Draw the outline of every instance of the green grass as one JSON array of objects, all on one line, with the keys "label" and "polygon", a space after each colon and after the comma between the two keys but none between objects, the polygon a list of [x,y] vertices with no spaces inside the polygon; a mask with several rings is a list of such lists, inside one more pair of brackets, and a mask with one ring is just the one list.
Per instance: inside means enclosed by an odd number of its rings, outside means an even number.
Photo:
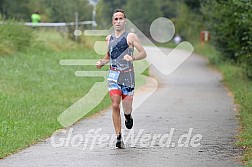
[{"label": "green grass", "polygon": [[243,160],[246,167],[252,167],[252,81],[246,77],[244,70],[241,66],[232,63],[227,61],[223,61],[220,57],[221,57],[219,53],[215,50],[213,46],[207,44],[203,45],[198,44],[195,47],[196,52],[207,57],[213,66],[214,65],[223,75],[223,81],[233,93],[235,101],[238,105],[239,114],[239,118],[241,126],[239,135],[237,145],[245,149],[243,156]]},{"label": "green grass", "polygon": [[[66,109],[86,94],[96,81],[102,81],[102,78],[84,77],[76,77],[74,74],[76,70],[96,70],[95,66],[61,66],[58,62],[62,59],[71,59],[100,58],[91,48],[92,44],[89,40],[84,46],[84,43],[77,44],[58,33],[54,31],[45,31],[36,29],[28,31],[24,27],[21,33],[30,33],[31,36],[30,43],[26,48],[22,42],[17,44],[15,36],[19,28],[10,26],[11,31],[4,30],[3,32],[9,33],[12,38],[6,38],[6,34],[0,34],[1,39],[8,39],[9,44],[15,44],[8,48],[8,45],[2,43],[0,48],[7,48],[4,50],[0,50],[0,116],[0,159],[9,154],[26,147],[34,143],[51,135],[56,130],[63,127],[57,122],[57,117]],[[107,95],[102,102],[95,108],[89,114],[102,110],[110,105],[109,97]],[[22,46],[22,49],[16,48],[16,46]]]},{"label": "green grass", "polygon": [[[103,81],[103,78],[95,77],[77,77],[74,75],[75,71],[86,70],[96,71],[95,66],[62,66],[58,63],[62,59],[81,59],[96,58],[98,59],[104,56],[96,54],[93,50],[94,39],[82,39],[81,43],[77,44],[56,32],[52,31],[36,30],[32,32],[34,36],[29,47],[21,51],[16,50],[7,54],[0,51],[0,129],[0,158],[17,151],[48,137],[58,129],[62,128],[57,119],[60,114],[82,97],[88,92],[95,82]],[[110,106],[110,98],[107,94],[99,105],[87,114],[85,118]],[[136,77],[137,87],[145,83],[138,74]],[[140,61],[136,63],[136,69],[142,65],[146,65],[145,61]],[[149,74],[146,70],[143,74]],[[1,46],[8,47],[3,45]]]},{"label": "green grass", "polygon": [[[80,51],[54,52],[37,53],[29,54],[19,54],[12,56],[4,57],[0,57],[0,69],[1,73],[0,78],[0,104],[1,108],[0,113],[0,157],[4,157],[9,153],[28,146],[29,145],[52,134],[55,130],[61,128],[61,125],[57,122],[57,118],[63,111],[88,92],[95,82],[101,81],[101,78],[84,77],[80,78],[75,76],[74,73],[77,70],[95,70],[95,67],[84,67],[62,66],[58,63],[60,59],[69,58],[91,58],[97,57],[97,55],[87,50]],[[96,108],[92,112],[92,113],[96,112],[109,105],[109,100],[107,96],[104,101]]]}]

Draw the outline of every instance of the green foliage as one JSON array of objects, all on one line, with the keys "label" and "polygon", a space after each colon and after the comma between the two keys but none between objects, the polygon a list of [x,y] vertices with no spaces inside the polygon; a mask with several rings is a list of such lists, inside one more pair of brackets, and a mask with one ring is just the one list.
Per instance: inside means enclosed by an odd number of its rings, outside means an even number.
[{"label": "green foliage", "polygon": [[13,0],[9,1],[5,0],[1,0],[0,3],[0,9],[1,15],[5,18],[9,19],[10,18],[14,18],[19,20],[23,20],[27,22],[31,22],[31,14],[35,11],[39,11],[39,12],[42,17],[42,22],[73,22],[75,19],[75,12],[79,12],[79,20],[83,21],[92,19],[92,7],[88,2],[87,0],[76,0],[72,1],[64,0],[55,0],[51,1],[47,0]]},{"label": "green foliage", "polygon": [[[172,18],[176,17],[177,13],[177,5],[178,3],[171,0],[158,0],[151,2],[152,1],[134,0],[127,0],[129,1],[123,0],[99,0],[99,2],[97,6],[97,15],[98,25],[103,28],[106,27],[111,26],[111,17],[114,10],[118,8],[125,9],[125,10],[129,19],[134,19],[135,22],[139,22],[142,24],[146,24],[146,25],[151,22],[149,20],[153,21],[156,17],[158,17],[163,16],[168,18]],[[140,17],[133,16],[135,13]],[[142,20],[147,20],[147,22],[141,21]],[[149,15],[150,16],[153,19],[149,19]],[[184,0],[181,0],[178,2],[182,1]],[[153,14],[155,16],[151,16]]]},{"label": "green foliage", "polygon": [[[177,21],[178,19],[178,31],[184,35],[188,39],[195,36],[195,32],[193,31],[197,25],[194,21],[196,16],[192,16],[189,10],[198,11],[199,5],[198,0],[180,0],[176,1],[168,0],[161,0],[153,1],[149,0],[145,1],[141,0],[99,0],[99,2],[97,5],[97,14],[96,18],[98,25],[98,29],[106,29],[111,27],[111,18],[113,11],[117,8],[122,8],[126,10],[127,16],[132,22],[138,26],[140,30],[144,32],[149,37],[149,27],[152,21],[160,16],[164,16]],[[0,0],[0,10],[3,16],[7,18],[11,18],[20,19],[26,21],[31,21],[31,15],[35,10],[39,11],[42,18],[42,22],[67,22],[74,21],[75,17],[75,12],[79,12],[79,20],[91,20],[93,7],[89,4],[87,0],[77,0],[73,1],[63,0],[55,0],[51,1],[45,0],[21,0],[23,1],[15,0],[10,1],[4,0]],[[185,8],[183,4],[184,3],[190,7]],[[183,24],[183,21],[187,21],[187,23]]]},{"label": "green foliage", "polygon": [[252,105],[252,83],[251,81],[247,79],[246,75],[244,75],[242,67],[240,67],[231,63],[226,62],[219,66],[219,68],[222,72],[224,76],[224,80],[225,82],[231,90],[233,92],[235,100],[239,105],[239,114],[240,122],[242,126],[239,136],[239,142],[237,142],[237,145],[243,148],[245,148],[243,159],[246,165],[249,166],[252,164],[249,165],[249,161],[251,162],[252,158]]},{"label": "green foliage", "polygon": [[200,0],[183,0],[185,3],[192,11],[198,13],[196,14],[201,14],[200,9],[201,4],[200,6]]},{"label": "green foliage", "polygon": [[116,1],[114,0],[100,0],[97,6],[97,21],[100,28],[109,28],[112,26],[111,23],[111,18],[114,10],[118,8],[124,9],[126,13],[126,17],[131,21],[144,33],[148,36],[149,34],[149,28],[152,21],[157,18],[161,16],[162,16],[161,7],[161,0],[157,1],[145,0],[147,1],[137,0],[127,0],[129,1],[123,0]]},{"label": "green foliage", "polygon": [[209,23],[208,26],[211,30],[216,44],[216,48],[220,51],[226,59],[230,59],[234,61],[243,63],[249,76],[252,76],[252,46],[251,48],[252,42],[252,9],[251,11],[252,5],[252,1],[231,0],[223,1],[215,1],[217,0],[212,1],[208,0],[203,3],[202,7],[202,11],[206,17]]},{"label": "green foliage", "polygon": [[198,54],[202,55],[206,55],[210,63],[217,66],[217,65],[221,65],[219,64],[223,63],[223,60],[218,51],[216,51],[216,48],[212,45],[208,43],[203,44],[198,42],[199,43],[194,44],[194,49]]},{"label": "green foliage", "polygon": [[151,24],[156,18],[161,17],[166,17],[172,20],[175,25],[176,32],[182,35],[185,40],[194,41],[199,39],[199,32],[203,26],[202,21],[202,16],[198,14],[199,10],[200,4],[198,4],[198,0],[188,1],[190,0],[180,0],[176,1],[168,0],[158,0],[154,1],[148,0],[145,1],[141,0],[127,0],[129,1],[122,0],[118,1],[112,0],[100,0],[97,7],[97,20],[99,28],[102,29],[104,28],[107,29],[111,27],[111,17],[114,9],[119,8],[123,8],[126,12],[127,18],[133,22],[145,35],[149,36],[149,28]]},{"label": "green foliage", "polygon": [[[115,9],[120,8],[120,9],[124,9],[126,2],[126,0],[119,0],[115,1],[111,0],[99,0],[99,3],[97,5],[97,23],[99,28],[102,29],[109,29],[112,25],[111,26],[111,21],[112,15]],[[126,12],[127,14],[127,11]]]},{"label": "green foliage", "polygon": [[79,20],[83,21],[88,20],[92,20],[92,11],[93,7],[90,4],[89,5],[87,0],[76,0],[72,1],[66,0],[55,0],[51,1],[46,1],[47,6],[50,10],[50,18],[52,22],[73,22],[75,19],[75,12],[78,12],[79,18]]},{"label": "green foliage", "polygon": [[179,2],[167,0],[159,0],[161,4],[161,10],[164,17],[171,19],[176,17],[177,15],[178,10],[177,9]]},{"label": "green foliage", "polygon": [[192,42],[197,41],[199,38],[200,31],[203,26],[202,23],[202,16],[199,15],[191,11],[189,7],[184,3],[178,3],[177,6],[177,14],[176,18],[173,19],[175,25],[176,31],[176,33],[181,34],[185,41],[186,40]]},{"label": "green foliage", "polygon": [[8,18],[23,19],[25,20],[30,17],[29,9],[27,5],[28,4],[30,0],[21,0],[23,1],[15,0],[11,1],[7,0],[1,0],[0,3],[0,7],[1,13],[4,18]]},{"label": "green foliage", "polygon": [[93,48],[94,40],[90,40],[88,37],[82,38],[78,44],[75,42],[69,39],[66,33],[62,34],[54,30],[50,30],[36,27],[36,28],[27,27],[22,25],[23,24],[18,25],[16,21],[10,21],[6,20],[4,25],[0,25],[0,56],[11,55],[20,52],[24,52],[28,53],[33,52],[35,53],[40,52],[44,53],[47,52],[59,52],[72,50],[80,50],[84,47],[88,49]]},{"label": "green foliage", "polygon": [[[99,0],[99,3],[97,5],[97,22],[99,27],[102,28],[107,28],[107,29],[111,27],[111,21],[112,15],[115,9],[119,8],[120,9],[124,9],[124,8],[126,4],[126,0],[115,0],[117,1],[111,0]],[[127,11],[126,12],[127,14]]]},{"label": "green foliage", "polygon": [[163,15],[160,9],[161,8],[161,4],[160,1],[146,0],[144,2],[141,0],[135,0],[137,1],[130,0],[132,1],[127,1],[126,7],[125,8],[128,19],[130,19],[145,35],[150,36],[149,29],[152,22],[153,21],[157,18]]}]

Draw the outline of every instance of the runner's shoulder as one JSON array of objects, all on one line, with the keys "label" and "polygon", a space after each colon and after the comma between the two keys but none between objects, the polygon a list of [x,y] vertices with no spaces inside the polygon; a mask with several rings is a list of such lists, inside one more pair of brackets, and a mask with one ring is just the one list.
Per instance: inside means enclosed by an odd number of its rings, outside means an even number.
[{"label": "runner's shoulder", "polygon": [[127,40],[129,44],[133,43],[134,41],[138,41],[138,38],[136,34],[134,33],[128,33]]},{"label": "runner's shoulder", "polygon": [[108,46],[110,39],[111,35],[108,35],[106,38],[106,42]]},{"label": "runner's shoulder", "polygon": [[128,37],[136,37],[138,36],[134,33],[130,32],[128,33]]},{"label": "runner's shoulder", "polygon": [[110,40],[111,34],[106,37],[106,41],[109,41]]}]

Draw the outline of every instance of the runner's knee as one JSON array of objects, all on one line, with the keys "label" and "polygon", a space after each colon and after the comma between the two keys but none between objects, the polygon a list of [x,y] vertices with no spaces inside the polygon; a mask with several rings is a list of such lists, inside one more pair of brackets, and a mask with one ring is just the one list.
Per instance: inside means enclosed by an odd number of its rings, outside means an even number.
[{"label": "runner's knee", "polygon": [[120,104],[116,103],[118,102],[114,102],[113,101],[112,106],[113,111],[120,111]]}]

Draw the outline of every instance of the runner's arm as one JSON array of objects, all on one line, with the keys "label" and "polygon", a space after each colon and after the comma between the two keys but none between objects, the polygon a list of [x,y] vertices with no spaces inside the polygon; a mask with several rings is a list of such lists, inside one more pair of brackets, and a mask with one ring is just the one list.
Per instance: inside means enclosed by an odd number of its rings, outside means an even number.
[{"label": "runner's arm", "polygon": [[[99,60],[96,64],[96,67],[99,69],[103,66],[107,64],[110,60],[109,50],[108,52],[107,50],[107,52],[103,58]],[[106,37],[107,45],[108,47],[109,41],[110,35]]]},{"label": "runner's arm", "polygon": [[139,39],[136,34],[132,33],[130,33],[130,39],[129,39],[133,47],[135,47],[139,53],[134,55],[133,56],[133,60],[139,60],[143,59],[147,56],[146,52],[143,47],[142,44],[141,44]]}]

